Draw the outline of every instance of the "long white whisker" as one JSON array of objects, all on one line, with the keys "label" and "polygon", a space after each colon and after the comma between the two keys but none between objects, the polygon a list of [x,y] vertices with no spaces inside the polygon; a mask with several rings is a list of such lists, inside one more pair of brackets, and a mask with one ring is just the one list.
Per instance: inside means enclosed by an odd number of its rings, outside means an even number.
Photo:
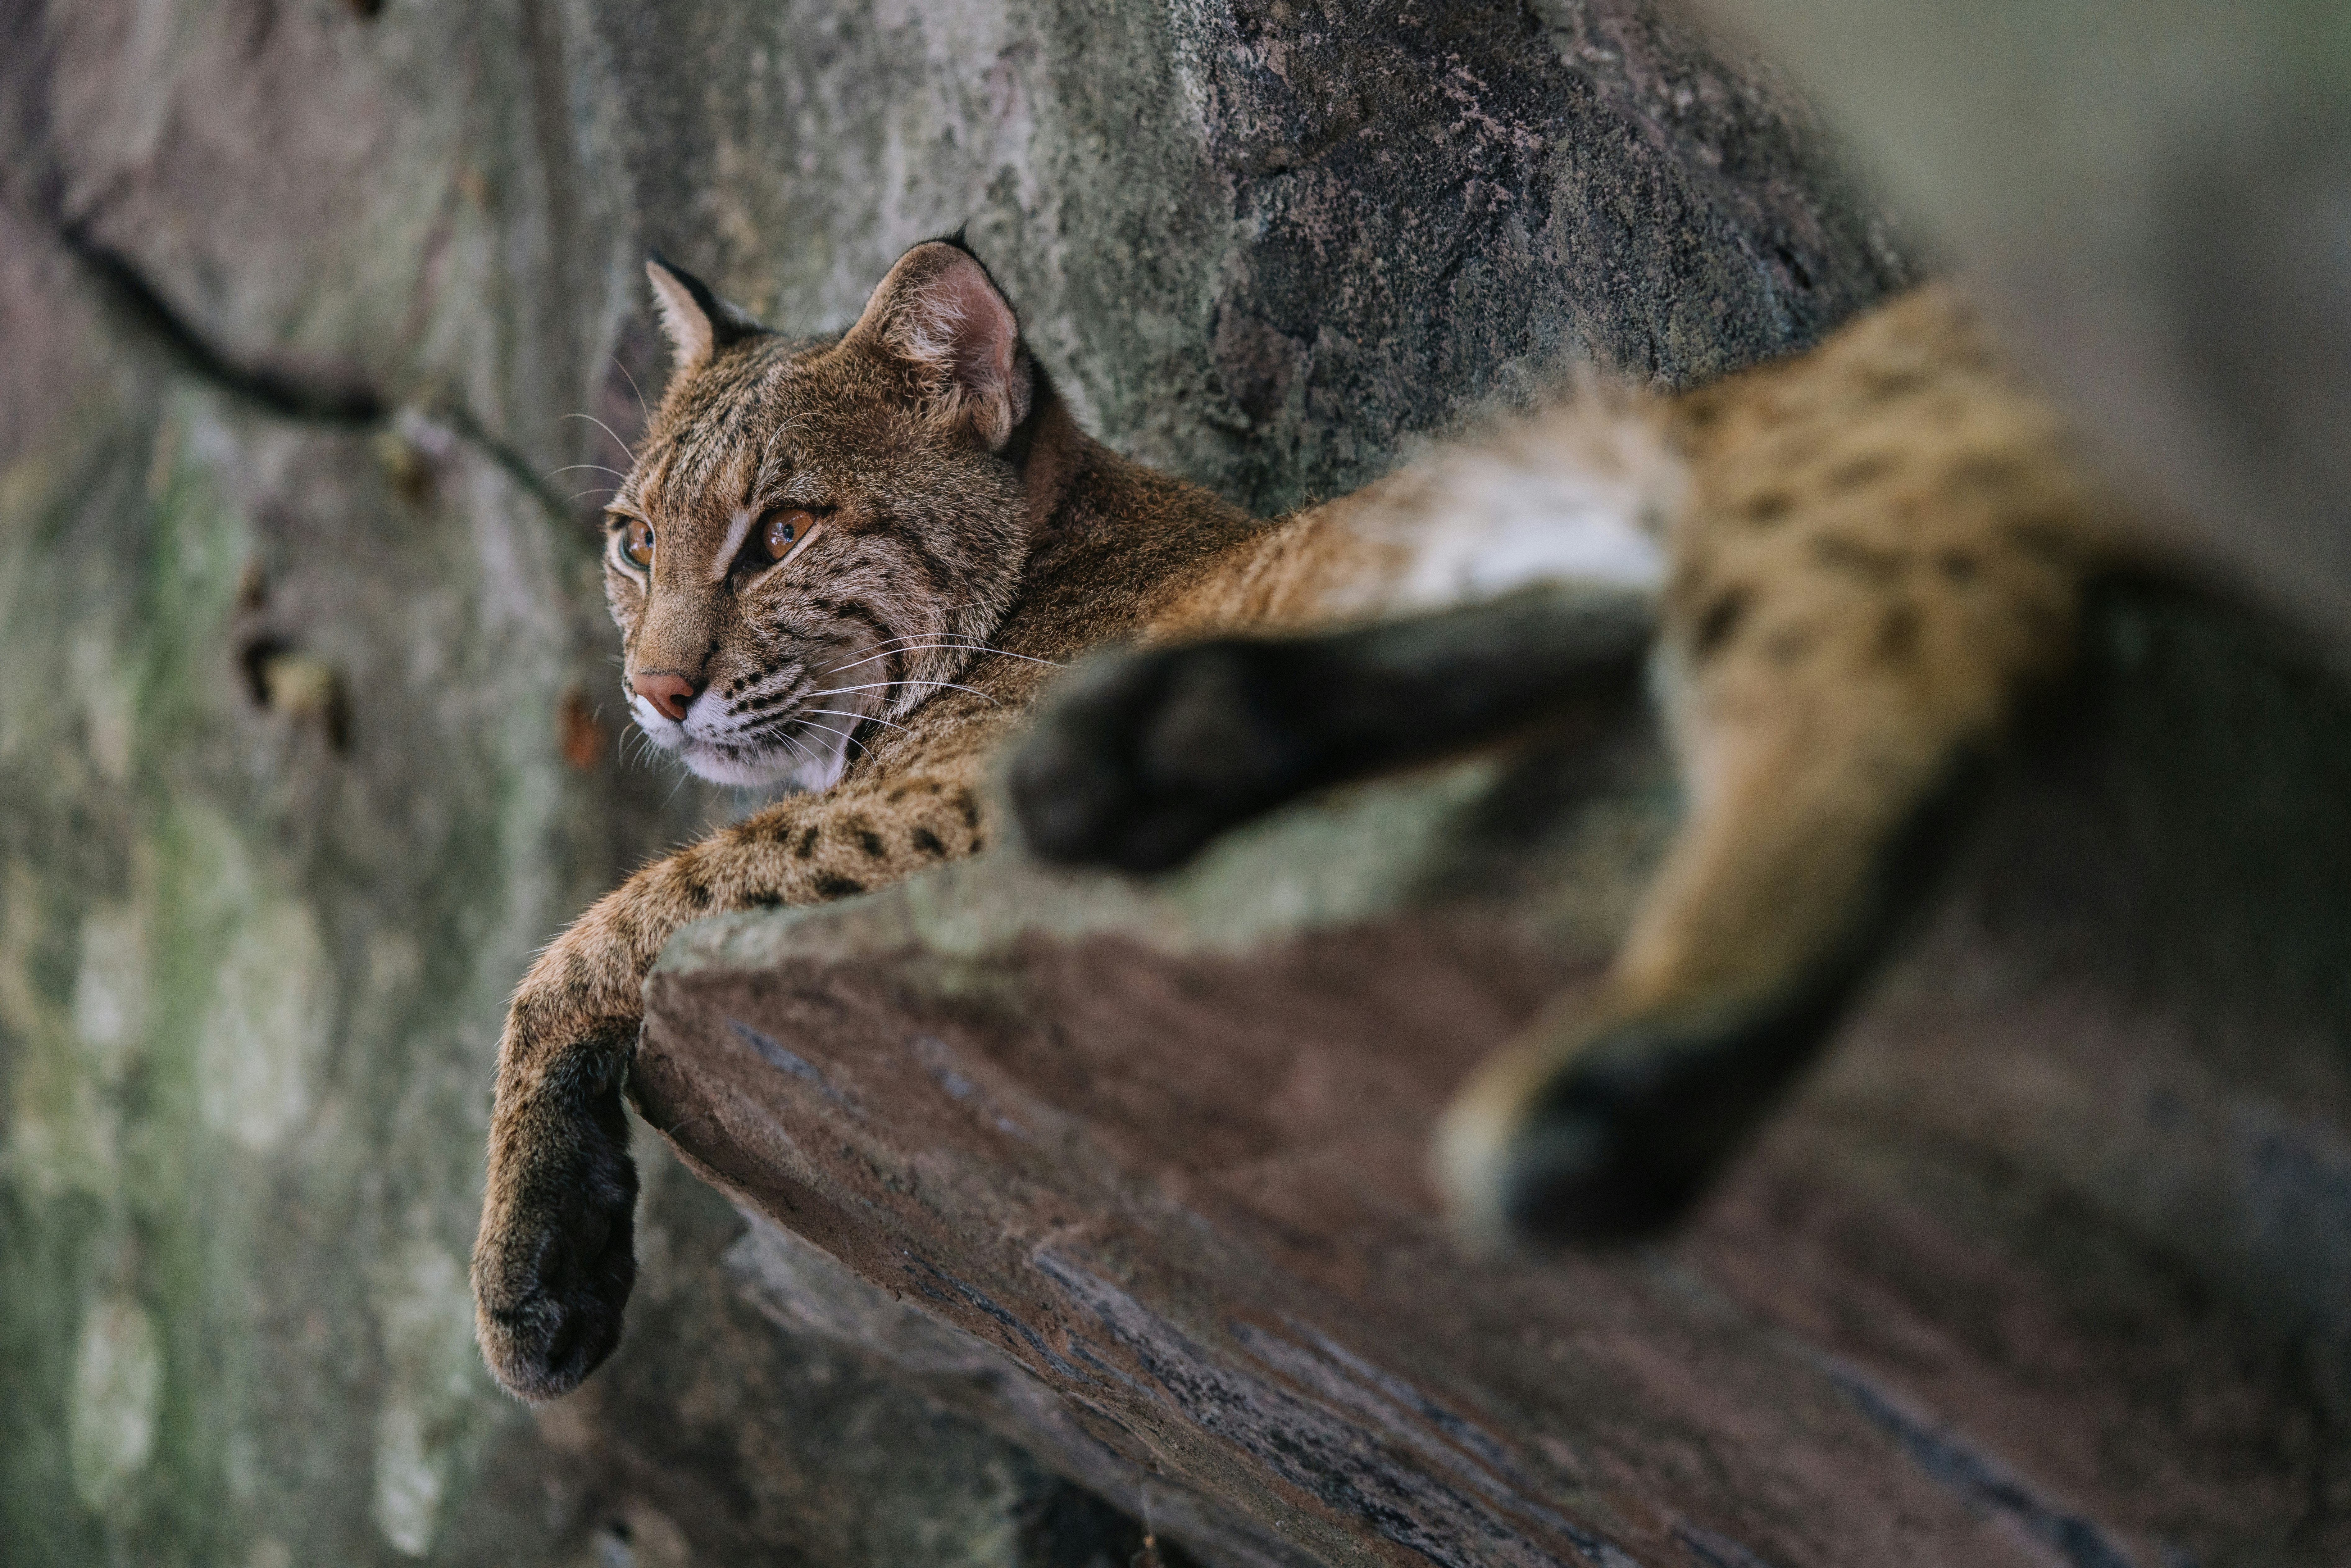
[{"label": "long white whisker", "polygon": [[806,763],[816,766],[820,760],[817,755],[802,745],[799,740],[787,730],[779,734],[777,737],[791,747],[798,756]]},{"label": "long white whisker", "polygon": [[631,766],[657,768],[662,755],[650,736],[632,721],[622,731],[621,741],[622,757]]},{"label": "long white whisker", "polygon": [[801,713],[824,714],[879,724],[891,728],[904,731],[907,727],[873,716],[857,714],[848,710],[832,710],[810,708],[802,708],[796,711]]},{"label": "long white whisker", "polygon": [[950,631],[938,631],[929,632],[904,634],[876,643],[873,646],[877,651],[895,649],[915,644],[933,644],[948,647],[964,647],[985,652],[1004,652],[975,637]]},{"label": "long white whisker", "polygon": [[943,649],[987,653],[1059,668],[1063,667],[1059,662],[1016,653],[1001,649],[973,644],[935,643],[910,649],[904,648],[888,650],[846,664],[833,666],[827,674],[840,673],[889,657],[893,653]]},{"label": "long white whisker", "polygon": [[576,413],[561,416],[557,423],[574,418],[581,419],[595,424],[615,442],[632,464],[636,461],[635,455],[629,446],[600,419],[584,413]]},{"label": "long white whisker", "polygon": [[593,486],[574,494],[567,498],[567,505],[571,501],[575,501],[582,497],[601,491],[611,494],[616,490],[616,486]]},{"label": "long white whisker", "polygon": [[[938,649],[976,653],[990,652],[987,645],[978,643],[935,642],[925,643],[914,638],[902,638],[873,645],[872,654],[858,663],[869,663],[898,653],[908,653]],[[847,666],[836,665],[829,673]]]},{"label": "long white whisker", "polygon": [[950,632],[935,632],[924,633],[909,633],[887,639],[875,644],[876,647],[889,647],[898,644],[918,643],[927,640],[957,639],[975,647],[987,646],[976,639]]},{"label": "long white whisker", "polygon": [[[904,634],[885,640],[881,645],[900,643],[918,641],[925,638],[960,636],[965,634],[944,631],[939,632]],[[975,599],[937,607],[937,613],[946,614],[971,607],[980,601]]]},{"label": "long white whisker", "polygon": [[853,732],[841,730],[833,727],[816,724],[811,727],[823,729],[828,733],[841,736],[847,744],[857,747],[861,753],[870,754],[862,744],[856,739]]},{"label": "long white whisker", "polygon": [[623,479],[627,476],[623,471],[614,470],[606,465],[590,463],[581,463],[559,467],[542,476],[542,483],[552,478],[559,474],[581,469],[591,469],[610,474]]},{"label": "long white whisker", "polygon": [[632,376],[615,354],[611,356],[612,361],[628,382],[640,405],[641,413],[648,425],[651,423],[650,413],[639,388]]},{"label": "long white whisker", "polygon": [[998,701],[992,695],[969,686],[948,681],[909,677],[884,683],[873,683],[808,693],[804,695],[810,698],[867,690],[886,689],[905,685],[950,688],[979,695],[986,701]]},{"label": "long white whisker", "polygon": [[903,634],[878,641],[872,646],[879,648],[887,648],[902,644],[933,641],[952,641],[967,643],[975,647],[988,646],[977,639],[967,634],[946,630],[936,630],[930,632]]}]

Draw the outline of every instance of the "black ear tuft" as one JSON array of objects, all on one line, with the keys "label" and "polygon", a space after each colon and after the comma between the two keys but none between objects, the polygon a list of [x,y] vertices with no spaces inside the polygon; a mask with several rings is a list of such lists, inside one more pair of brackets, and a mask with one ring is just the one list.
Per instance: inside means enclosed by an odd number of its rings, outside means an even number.
[{"label": "black ear tuft", "polygon": [[676,371],[681,373],[699,367],[716,353],[746,339],[768,334],[768,329],[734,304],[718,298],[703,281],[670,262],[656,250],[651,253],[646,267],[663,327],[674,350]]}]

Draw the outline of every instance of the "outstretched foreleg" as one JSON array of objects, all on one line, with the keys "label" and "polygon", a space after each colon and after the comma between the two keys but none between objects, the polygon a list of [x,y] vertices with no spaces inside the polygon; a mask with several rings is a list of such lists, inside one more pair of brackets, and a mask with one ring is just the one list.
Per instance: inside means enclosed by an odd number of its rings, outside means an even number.
[{"label": "outstretched foreleg", "polygon": [[595,904],[535,962],[512,1002],[500,1047],[484,1213],[472,1266],[478,1336],[486,1362],[504,1385],[528,1399],[549,1399],[576,1386],[618,1344],[623,1307],[633,1283],[632,1215],[637,1188],[622,1098],[642,1019],[643,979],[670,936],[692,919],[757,906],[816,903],[855,894],[982,847],[987,827],[982,799],[961,775],[919,776],[784,801],[640,872]]},{"label": "outstretched foreleg", "polygon": [[1048,859],[1149,873],[1182,862],[1218,832],[1318,787],[1442,758],[1508,737],[1593,703],[1620,700],[1636,691],[1654,622],[1647,596],[1622,591],[1545,589],[1485,605],[1319,636],[1218,638],[1104,660],[1077,673],[1056,697],[1015,759],[1008,780],[1015,813],[1033,851]]}]

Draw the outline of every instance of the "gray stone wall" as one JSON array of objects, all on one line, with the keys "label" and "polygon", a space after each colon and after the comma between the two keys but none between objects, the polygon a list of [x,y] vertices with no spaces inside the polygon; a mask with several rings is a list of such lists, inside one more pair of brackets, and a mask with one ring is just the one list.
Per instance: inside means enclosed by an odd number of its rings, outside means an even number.
[{"label": "gray stone wall", "polygon": [[2235,580],[2337,638],[2351,622],[2351,537],[2343,499],[2351,485],[2351,14],[2334,0],[2093,0],[2059,8],[2028,0],[1949,5],[1928,0],[1697,0],[1712,16],[1761,43],[1823,97],[1865,161],[2010,328],[2011,339],[2115,453],[2116,476],[2149,498],[2148,517],[2213,575]]},{"label": "gray stone wall", "polygon": [[1123,1562],[1128,1524],[939,1402],[878,1377],[848,1346],[771,1322],[724,1260],[741,1225],[716,1197],[655,1163],[630,1344],[587,1394],[535,1417],[494,1392],[471,1347],[465,1287],[492,1051],[505,996],[535,946],[626,866],[740,804],[622,758],[590,521],[660,368],[638,264],[658,244],[782,327],[837,325],[904,244],[963,225],[1020,303],[1039,350],[1105,437],[1268,509],[1359,484],[1411,441],[1585,359],[1678,382],[1801,344],[1909,274],[1901,246],[1836,172],[1809,117],[1758,67],[1716,57],[1632,1],[1460,5],[619,4],[609,0],[26,0],[0,23],[0,1558],[11,1563]]}]

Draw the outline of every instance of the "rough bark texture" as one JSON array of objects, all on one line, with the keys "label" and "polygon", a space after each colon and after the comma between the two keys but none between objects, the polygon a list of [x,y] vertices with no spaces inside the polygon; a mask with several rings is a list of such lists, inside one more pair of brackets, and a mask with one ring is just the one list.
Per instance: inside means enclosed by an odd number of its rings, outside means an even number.
[{"label": "rough bark texture", "polygon": [[[655,971],[635,1092],[692,1165],[867,1281],[866,1322],[920,1305],[1011,1364],[994,1418],[1116,1499],[1154,1498],[1159,1518],[1228,1561],[1391,1563],[2138,1565],[2335,1563],[2351,1552],[2351,1251],[2342,1218],[2351,1166],[2350,989],[2340,939],[2351,921],[2351,704],[2301,650],[2231,613],[2145,591],[2120,594],[2096,614],[2083,688],[2001,777],[1952,893],[1815,1080],[1682,1239],[1631,1257],[1465,1261],[1437,1224],[1421,1167],[1436,1108],[1474,1060],[1601,956],[1671,810],[1646,737],[1519,757],[1351,792],[1228,839],[1200,866],[1152,890],[1050,874],[1000,856],[831,909],[742,916],[688,928]],[[837,1269],[760,1230],[770,1301],[838,1322],[858,1316]]]},{"label": "rough bark texture", "polygon": [[[1907,275],[1907,264],[1766,73],[1719,60],[1637,5],[798,5],[441,0],[33,1],[0,7],[0,1558],[14,1563],[1124,1562],[1133,1525],[997,1435],[998,1370],[946,1360],[908,1385],[899,1352],[776,1294],[773,1261],[697,1183],[653,1181],[631,1343],[588,1393],[536,1418],[493,1393],[470,1345],[465,1284],[496,1025],[528,954],[622,869],[736,803],[622,762],[588,528],[599,488],[661,367],[638,265],[656,244],[785,328],[838,325],[904,244],[962,225],[1023,308],[1039,350],[1110,441],[1269,509],[1360,483],[1411,439],[1585,358],[1682,382],[1800,344]],[[1134,1511],[1156,1505],[1118,1468],[1022,1420],[1040,1455]],[[1201,1506],[1191,1533],[1240,1560],[1262,1528]]]}]

